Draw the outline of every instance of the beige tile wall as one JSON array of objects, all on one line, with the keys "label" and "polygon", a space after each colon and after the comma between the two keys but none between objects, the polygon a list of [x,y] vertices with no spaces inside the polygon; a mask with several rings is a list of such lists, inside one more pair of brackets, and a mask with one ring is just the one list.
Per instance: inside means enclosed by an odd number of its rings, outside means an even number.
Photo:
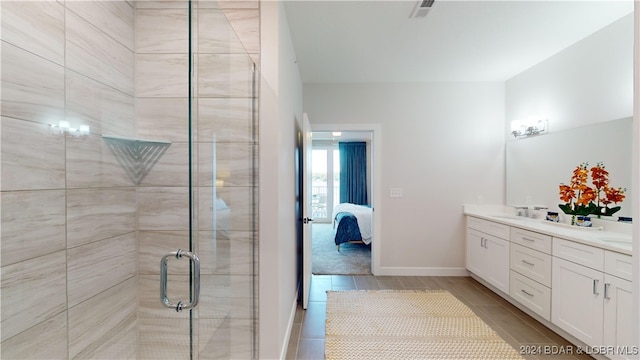
[{"label": "beige tile wall", "polygon": [[[195,348],[203,352],[194,358],[247,358],[255,354],[254,294],[257,245],[252,202],[256,190],[252,157],[257,156],[252,113],[252,62],[258,59],[258,1],[194,1],[194,90],[192,128],[193,147],[189,148],[187,13],[186,1],[119,1],[1,1],[2,67],[0,128],[1,280],[1,349],[3,358],[57,358],[168,359],[189,358],[189,315],[161,307],[158,298],[159,259],[168,251],[188,247],[189,211],[189,149],[193,154],[193,216],[195,248],[202,260],[202,298],[194,316]],[[136,188],[103,139],[102,134],[171,141],[171,146]],[[170,260],[169,297],[173,299],[188,299],[188,260]],[[92,134],[81,138],[54,134],[49,125],[65,119],[73,126],[89,124]]]},{"label": "beige tile wall", "polygon": [[[136,195],[135,188],[102,140],[102,132],[132,136],[134,132],[134,59],[133,44],[134,6],[126,1],[87,2],[59,1],[1,1],[2,14],[2,95],[0,125],[1,215],[1,358],[13,359],[90,358],[137,359],[137,289]],[[75,126],[86,123],[91,129],[91,135],[79,138],[54,134],[49,126],[65,119]]]}]

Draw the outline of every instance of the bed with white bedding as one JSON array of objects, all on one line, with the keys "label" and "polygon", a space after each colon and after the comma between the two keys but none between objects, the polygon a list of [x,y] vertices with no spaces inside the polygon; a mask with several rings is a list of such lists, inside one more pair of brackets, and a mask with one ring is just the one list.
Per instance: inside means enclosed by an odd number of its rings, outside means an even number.
[{"label": "bed with white bedding", "polygon": [[336,232],[335,239],[335,243],[340,251],[340,244],[348,242],[361,242],[367,245],[371,244],[372,238],[372,207],[365,205],[360,205],[349,203],[341,203],[334,208],[333,215],[333,225]]}]

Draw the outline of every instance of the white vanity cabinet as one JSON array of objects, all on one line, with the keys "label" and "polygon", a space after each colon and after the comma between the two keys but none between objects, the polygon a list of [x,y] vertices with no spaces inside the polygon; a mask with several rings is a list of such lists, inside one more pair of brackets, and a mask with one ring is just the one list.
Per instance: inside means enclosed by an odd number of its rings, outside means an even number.
[{"label": "white vanity cabinet", "polygon": [[[558,238],[553,238],[552,280],[552,322],[556,325],[590,346],[629,346],[633,344],[633,328],[630,320],[632,313],[630,270],[631,256],[618,253]],[[612,358],[626,358],[625,354],[607,354]],[[638,354],[629,354],[630,357]]]},{"label": "white vanity cabinet", "polygon": [[603,336],[603,293],[604,275],[601,270],[589,268],[554,256],[552,270],[552,322],[578,339],[591,346],[602,344]]},{"label": "white vanity cabinet", "polygon": [[551,236],[522,229],[512,226],[511,231],[510,272],[510,288],[509,295],[514,299],[548,321],[550,320],[551,306],[551,242]]},{"label": "white vanity cabinet", "polygon": [[467,217],[466,254],[466,266],[469,271],[480,277],[507,295],[509,292],[509,267],[510,245],[509,240],[510,226],[472,217]]},{"label": "white vanity cabinet", "polygon": [[[605,257],[604,292],[603,296],[604,302],[604,316],[603,343],[618,348],[626,348],[631,350],[635,342],[633,338],[633,313],[631,271],[632,269],[631,256],[609,251],[605,251]],[[620,353],[609,356],[613,359],[637,359],[638,355],[632,352],[628,354]]]},{"label": "white vanity cabinet", "polygon": [[564,337],[573,339],[578,344],[607,349],[606,357],[612,359],[638,359],[638,349],[633,337],[632,268],[632,258],[629,246],[604,243],[598,238],[610,236],[625,237],[624,233],[591,232],[585,229],[568,230],[565,226],[551,226],[538,220],[519,218],[510,219],[508,215],[496,216],[465,210],[467,217],[466,242],[466,267],[475,277],[512,303]]}]

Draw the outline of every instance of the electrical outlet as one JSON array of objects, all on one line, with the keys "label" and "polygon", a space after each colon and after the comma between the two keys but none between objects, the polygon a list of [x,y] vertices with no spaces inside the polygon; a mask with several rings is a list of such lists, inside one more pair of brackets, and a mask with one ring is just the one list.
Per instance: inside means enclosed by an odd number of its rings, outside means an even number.
[{"label": "electrical outlet", "polygon": [[403,197],[403,189],[401,188],[391,188],[390,191],[390,197],[393,198],[399,198]]}]

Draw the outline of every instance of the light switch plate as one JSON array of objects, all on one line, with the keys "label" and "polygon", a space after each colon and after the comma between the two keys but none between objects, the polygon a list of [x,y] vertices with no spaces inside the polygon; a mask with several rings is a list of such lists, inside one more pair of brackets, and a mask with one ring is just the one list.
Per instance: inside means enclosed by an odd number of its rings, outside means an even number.
[{"label": "light switch plate", "polygon": [[403,189],[401,188],[391,188],[390,191],[390,197],[393,198],[399,198],[403,197]]}]

